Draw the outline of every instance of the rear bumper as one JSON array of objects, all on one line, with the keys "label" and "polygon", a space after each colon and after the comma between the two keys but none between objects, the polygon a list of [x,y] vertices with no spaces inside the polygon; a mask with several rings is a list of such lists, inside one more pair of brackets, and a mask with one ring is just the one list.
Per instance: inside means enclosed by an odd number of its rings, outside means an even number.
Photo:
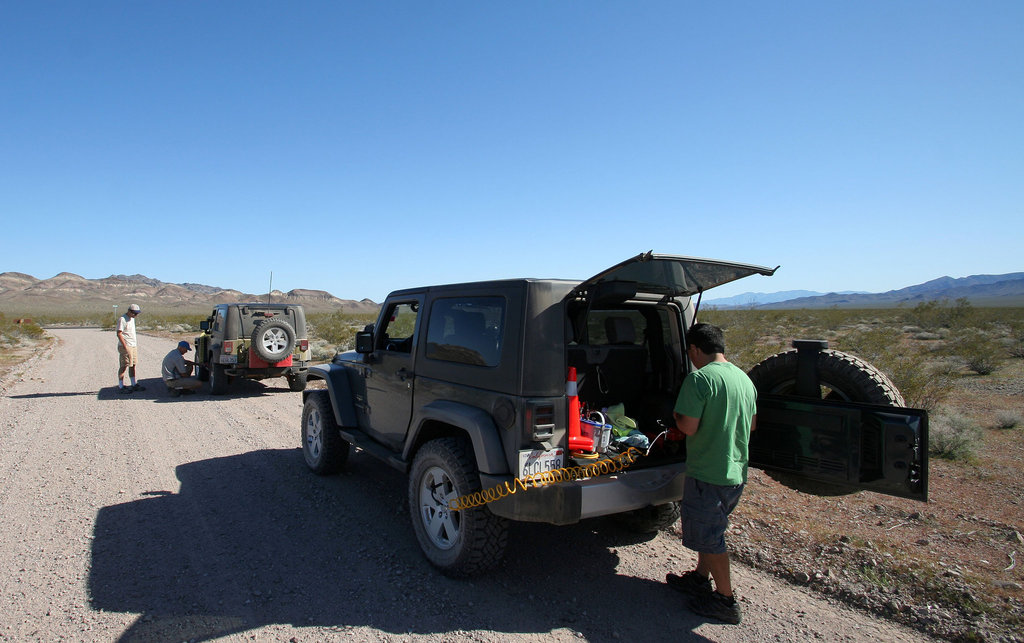
[{"label": "rear bumper", "polygon": [[308,372],[309,362],[294,362],[292,366],[277,367],[252,368],[245,366],[226,366],[225,373],[230,376],[251,379],[261,379],[306,373]]},{"label": "rear bumper", "polygon": [[[559,483],[537,488],[519,489],[514,493],[487,505],[492,513],[512,520],[532,522],[542,522],[560,525],[576,523],[583,519],[618,513],[681,500],[686,467],[684,463],[621,472],[586,480]],[[511,477],[480,474],[484,488],[511,485]]]}]

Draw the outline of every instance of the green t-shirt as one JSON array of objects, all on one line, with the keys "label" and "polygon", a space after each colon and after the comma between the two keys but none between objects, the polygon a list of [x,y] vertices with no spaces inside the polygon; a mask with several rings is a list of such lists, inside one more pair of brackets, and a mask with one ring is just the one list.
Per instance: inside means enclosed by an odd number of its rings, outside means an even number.
[{"label": "green t-shirt", "polygon": [[687,475],[707,483],[725,486],[745,483],[747,479],[748,449],[751,424],[756,413],[756,389],[746,374],[730,362],[712,362],[685,377],[675,407],[676,413],[700,419],[697,433],[686,438],[687,460]]}]

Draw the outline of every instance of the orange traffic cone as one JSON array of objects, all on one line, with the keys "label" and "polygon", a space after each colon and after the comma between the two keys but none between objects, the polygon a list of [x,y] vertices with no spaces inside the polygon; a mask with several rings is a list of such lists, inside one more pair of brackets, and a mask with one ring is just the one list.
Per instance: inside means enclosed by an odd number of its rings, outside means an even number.
[{"label": "orange traffic cone", "polygon": [[581,435],[580,408],[577,387],[577,376],[575,367],[569,367],[567,385],[568,411],[568,447],[571,452],[593,452],[593,439]]}]

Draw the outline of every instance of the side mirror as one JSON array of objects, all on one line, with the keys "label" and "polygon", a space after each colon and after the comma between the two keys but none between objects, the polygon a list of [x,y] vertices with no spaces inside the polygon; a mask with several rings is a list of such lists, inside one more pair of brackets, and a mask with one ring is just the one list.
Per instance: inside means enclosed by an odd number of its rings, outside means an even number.
[{"label": "side mirror", "polygon": [[361,331],[356,333],[355,339],[356,347],[356,352],[362,354],[369,354],[374,352],[373,333],[370,331]]},{"label": "side mirror", "polygon": [[209,320],[204,320],[200,322],[200,328],[202,331],[206,331],[210,329],[210,324]]}]

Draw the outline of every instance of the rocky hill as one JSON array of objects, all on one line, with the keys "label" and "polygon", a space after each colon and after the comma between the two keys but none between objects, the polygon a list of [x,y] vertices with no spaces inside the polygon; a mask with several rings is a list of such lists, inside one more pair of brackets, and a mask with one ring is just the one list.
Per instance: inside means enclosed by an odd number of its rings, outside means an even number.
[{"label": "rocky hill", "polygon": [[920,284],[881,293],[850,292],[840,293],[808,293],[801,295],[798,290],[781,293],[746,293],[732,298],[717,300],[710,298],[706,301],[707,305],[722,309],[751,307],[775,309],[849,308],[885,308],[903,305],[912,307],[925,301],[966,299],[976,306],[1024,306],[1024,271],[999,275],[975,275],[961,278],[943,277]]},{"label": "rocky hill", "polygon": [[174,284],[140,275],[113,275],[100,279],[88,279],[66,271],[47,279],[39,279],[27,274],[15,272],[0,273],[0,311],[21,312],[53,312],[64,310],[106,309],[114,305],[123,306],[133,303],[152,310],[202,311],[216,303],[244,301],[268,301],[300,304],[310,311],[342,310],[354,313],[375,312],[379,305],[367,299],[359,301],[338,299],[326,291],[303,289],[257,294],[243,293],[239,291],[192,283]]}]

